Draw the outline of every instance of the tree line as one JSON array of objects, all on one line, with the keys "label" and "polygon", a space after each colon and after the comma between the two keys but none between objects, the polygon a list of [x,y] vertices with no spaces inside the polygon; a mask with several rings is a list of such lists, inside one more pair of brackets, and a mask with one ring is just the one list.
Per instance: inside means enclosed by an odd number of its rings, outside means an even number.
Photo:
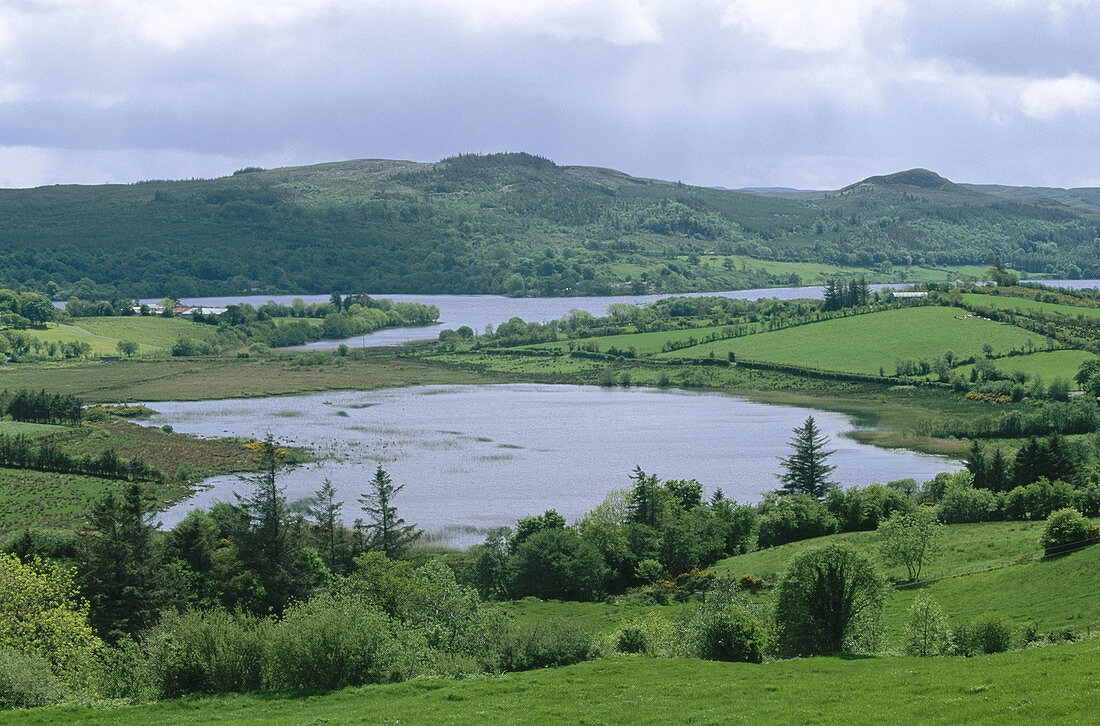
[{"label": "tree line", "polygon": [[24,422],[77,425],[82,421],[84,414],[84,404],[82,399],[71,394],[49,393],[44,390],[36,392],[24,388],[12,393],[5,389],[0,394],[0,409],[14,420]]}]

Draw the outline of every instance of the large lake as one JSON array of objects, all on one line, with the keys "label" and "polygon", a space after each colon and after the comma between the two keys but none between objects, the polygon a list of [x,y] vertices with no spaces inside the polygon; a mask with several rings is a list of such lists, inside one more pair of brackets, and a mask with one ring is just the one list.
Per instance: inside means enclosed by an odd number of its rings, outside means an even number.
[{"label": "large lake", "polygon": [[[941,471],[959,469],[959,463],[941,458],[865,446],[841,435],[855,427],[846,415],[756,403],[731,395],[647,389],[603,389],[595,386],[517,385],[419,387],[366,392],[335,392],[308,396],[200,402],[149,402],[158,413],[147,424],[171,424],[176,431],[209,437],[238,436],[261,438],[270,432],[278,441],[314,450],[323,460],[286,473],[281,480],[291,501],[310,495],[329,477],[343,499],[345,522],[361,516],[357,502],[379,462],[404,489],[396,500],[400,515],[453,545],[464,546],[483,539],[483,531],[553,507],[571,521],[593,508],[611,489],[629,487],[629,475],[636,465],[663,478],[697,478],[709,494],[720,486],[727,497],[752,503],[777,486],[777,457],[788,454],[791,431],[812,412],[822,431],[833,438],[835,478],[847,487],[912,477],[924,481]],[[231,476],[209,479],[210,488],[160,515],[164,527],[172,526],[190,510],[249,491],[240,478]]]}]

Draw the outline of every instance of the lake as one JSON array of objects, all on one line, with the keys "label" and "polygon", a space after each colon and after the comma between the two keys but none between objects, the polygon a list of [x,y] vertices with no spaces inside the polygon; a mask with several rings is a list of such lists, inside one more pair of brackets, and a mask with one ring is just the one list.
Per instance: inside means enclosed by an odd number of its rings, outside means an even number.
[{"label": "lake", "polygon": [[[280,477],[290,501],[311,495],[328,477],[344,502],[344,520],[350,524],[360,513],[357,499],[380,463],[403,489],[396,501],[400,516],[458,547],[481,541],[485,530],[554,508],[571,521],[595,507],[611,489],[628,487],[634,466],[664,478],[694,478],[703,483],[708,496],[719,486],[729,498],[752,503],[777,486],[778,457],[789,453],[790,432],[812,413],[823,432],[832,438],[834,477],[846,487],[911,477],[923,481],[942,471],[960,469],[960,463],[937,457],[870,447],[841,436],[855,427],[849,417],[840,414],[756,403],[732,395],[651,389],[607,389],[591,386],[519,384],[483,386],[437,386],[362,392],[334,392],[307,396],[198,402],[148,402],[158,413],[144,423],[157,426],[169,424],[177,431],[206,437],[237,436],[261,439],[269,432],[281,443],[307,447],[323,458]],[[250,489],[238,477],[230,476],[208,479],[209,488],[160,516],[165,528],[176,524],[191,508],[204,507]]]},{"label": "lake", "polygon": [[[600,297],[515,298],[495,295],[434,295],[370,293],[374,298],[387,298],[397,302],[416,302],[434,305],[440,310],[439,325],[433,326],[387,329],[343,340],[322,340],[288,350],[319,350],[334,349],[343,344],[353,347],[395,346],[410,342],[436,339],[442,328],[454,329],[465,325],[480,333],[489,325],[496,326],[512,317],[519,317],[525,321],[543,323],[562,318],[574,309],[585,311],[597,316],[605,315],[609,306],[615,303],[639,305],[674,296],[666,294]],[[756,289],[707,293],[683,293],[685,297],[719,296],[740,299],[775,298],[785,300],[823,297],[824,286],[805,286]],[[288,306],[296,296],[307,302],[329,302],[330,295],[254,295],[248,296],[189,298],[182,299],[181,304],[220,307],[231,304],[248,303],[256,307],[270,301]],[[1100,287],[1099,280],[1047,280],[1043,284],[1061,287]],[[880,290],[886,287],[901,289],[906,284],[870,285],[871,290]]]}]

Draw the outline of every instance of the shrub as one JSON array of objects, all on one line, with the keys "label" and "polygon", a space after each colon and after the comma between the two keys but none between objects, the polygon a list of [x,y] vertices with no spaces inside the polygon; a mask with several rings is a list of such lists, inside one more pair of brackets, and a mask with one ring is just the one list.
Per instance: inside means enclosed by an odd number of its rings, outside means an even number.
[{"label": "shrub", "polygon": [[321,595],[291,607],[273,628],[270,636],[266,682],[267,687],[280,691],[311,692],[333,690],[349,686],[405,680],[413,673],[415,661],[426,651],[421,638],[399,628],[376,606],[354,596]]},{"label": "shrub", "polygon": [[964,623],[955,629],[953,636],[956,653],[966,656],[997,653],[1007,651],[1011,645],[1012,637],[1012,632],[1010,627],[1001,615],[992,612],[980,617],[972,623]]},{"label": "shrub", "polygon": [[705,611],[700,615],[695,629],[699,657],[710,660],[759,663],[763,660],[764,644],[764,628],[757,618],[744,606],[735,605],[712,611]]},{"label": "shrub", "polygon": [[877,631],[877,623],[882,611],[885,594],[885,582],[868,556],[848,546],[834,543],[807,550],[792,558],[777,587],[775,611],[779,652],[785,656],[829,654],[849,649],[866,634],[862,631]]},{"label": "shrub", "polygon": [[192,693],[219,693],[256,691],[262,689],[265,663],[265,644],[270,638],[271,621],[244,614],[232,614],[218,610],[166,615],[149,638],[150,666],[157,689],[162,696],[170,698]]},{"label": "shrub", "polygon": [[87,679],[88,667],[101,644],[88,622],[88,604],[79,598],[71,570],[37,559],[25,564],[12,554],[0,554],[0,649],[11,649],[40,656],[48,662],[55,675],[70,685],[83,684]]},{"label": "shrub", "polygon": [[838,530],[837,519],[827,510],[826,506],[813,497],[805,494],[791,494],[778,497],[769,497],[765,499],[759,521],[758,542],[761,548],[770,547],[790,542],[832,534]]},{"label": "shrub", "polygon": [[1050,557],[1070,552],[1082,547],[1096,543],[1100,538],[1100,533],[1082,514],[1071,508],[1065,508],[1052,513],[1049,517],[1039,539],[1039,544],[1043,547],[1045,556]]},{"label": "shrub", "polygon": [[951,524],[990,521],[995,518],[999,509],[996,495],[987,489],[975,489],[969,481],[952,481],[946,488],[937,508],[937,516],[944,523]]},{"label": "shrub", "polygon": [[517,627],[506,637],[499,655],[499,671],[517,671],[574,664],[588,659],[594,654],[591,636],[576,624],[565,620],[545,620]]},{"label": "shrub", "polygon": [[678,623],[651,613],[643,618],[632,618],[613,634],[610,645],[619,653],[635,653],[651,657],[675,657],[693,655],[688,649],[689,639],[683,631],[683,623]]},{"label": "shrub", "polygon": [[47,661],[40,656],[5,648],[0,651],[0,709],[33,708],[57,703],[62,699],[63,693]]},{"label": "shrub", "polygon": [[875,529],[883,521],[897,512],[910,512],[914,506],[910,497],[897,489],[879,484],[873,484],[863,488],[853,488],[845,490],[835,489],[830,492],[826,500],[826,505],[829,511],[837,520],[841,531],[858,531]]},{"label": "shrub", "polygon": [[922,657],[945,655],[951,651],[951,635],[944,615],[934,599],[925,595],[918,595],[910,609],[905,633],[906,637],[905,650],[906,654]]}]

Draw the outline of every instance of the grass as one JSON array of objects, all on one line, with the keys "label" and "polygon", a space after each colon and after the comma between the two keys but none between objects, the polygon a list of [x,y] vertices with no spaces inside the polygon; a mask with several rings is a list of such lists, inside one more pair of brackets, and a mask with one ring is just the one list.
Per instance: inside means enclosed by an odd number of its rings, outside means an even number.
[{"label": "grass", "polygon": [[[1044,561],[1037,540],[1045,522],[996,522],[947,526],[940,556],[924,568],[919,583],[898,585],[888,599],[884,621],[895,642],[903,630],[909,606],[918,592],[932,594],[952,621],[972,619],[994,609],[1017,625],[1032,620],[1041,631],[1091,626],[1100,632],[1100,603],[1094,596],[1100,589],[1100,545],[1058,558]],[[877,535],[873,532],[856,532],[797,542],[722,560],[712,569],[717,573],[737,577],[744,574],[767,578],[779,576],[792,556],[827,542],[843,542],[877,557]],[[887,575],[901,580],[905,574],[901,568],[885,569]]]},{"label": "grass", "polygon": [[1100,308],[1069,305],[1036,301],[1023,298],[1004,295],[991,295],[971,293],[967,293],[960,296],[968,303],[977,306],[1015,312],[1026,315],[1037,313],[1056,319],[1061,316],[1074,320],[1080,316],[1084,318],[1091,324],[1100,319]]},{"label": "grass", "polygon": [[205,340],[216,338],[216,331],[214,327],[180,318],[165,318],[157,316],[115,316],[78,318],[69,323],[61,324],[50,323],[45,330],[29,330],[31,335],[46,343],[83,342],[90,346],[92,355],[118,356],[117,344],[121,339],[139,343],[139,356],[154,356],[167,355],[167,350],[182,336]]},{"label": "grass", "polygon": [[[1075,386],[1074,377],[1082,363],[1087,360],[1094,359],[1098,356],[1087,351],[1073,350],[1054,350],[996,359],[992,361],[996,368],[1009,374],[1022,372],[1033,378],[1037,376],[1048,383],[1060,377]],[[965,365],[955,369],[967,377],[973,365]]]},{"label": "grass", "polygon": [[880,369],[892,374],[898,359],[934,358],[950,350],[963,357],[982,354],[982,345],[988,343],[998,352],[1024,348],[1028,340],[1040,345],[1046,339],[1016,327],[972,317],[963,317],[957,308],[923,306],[897,309],[830,320],[729,340],[718,341],[659,355],[659,358],[703,358],[711,356],[726,358],[731,351],[741,358],[811,367],[817,369],[878,375]]},{"label": "grass", "polygon": [[113,403],[164,400],[209,400],[226,398],[286,395],[332,390],[368,390],[413,385],[492,383],[501,380],[474,371],[458,370],[416,360],[396,359],[385,354],[359,361],[332,358],[332,364],[303,366],[294,363],[295,357],[242,359],[232,358],[174,358],[151,361],[144,360],[109,362],[89,361],[0,366],[0,389],[44,389],[54,392],[79,395],[88,403]]},{"label": "grass", "polygon": [[627,657],[604,659],[568,667],[457,681],[423,679],[400,684],[353,688],[327,695],[298,698],[283,696],[203,696],[110,710],[79,707],[59,707],[1,714],[0,724],[101,724],[105,723],[180,724],[316,724],[321,723],[486,724],[574,723],[579,724],[750,724],[773,723],[826,724],[918,723],[925,724],[983,723],[1014,724],[1091,722],[1100,690],[1100,642],[1093,641],[972,658],[818,658],[790,660],[759,665]]},{"label": "grass", "polygon": [[112,317],[92,317],[75,319],[72,325],[83,329],[94,335],[102,336],[114,340],[129,340],[150,346],[161,348],[170,348],[177,339],[184,336],[196,339],[212,339],[216,337],[216,327],[180,318],[166,318],[158,316],[114,316]]},{"label": "grass", "polygon": [[11,436],[25,436],[29,438],[53,434],[66,431],[71,428],[64,425],[45,424],[13,421],[9,420],[0,420],[0,434]]},{"label": "grass", "polygon": [[[255,470],[259,455],[243,447],[243,442],[231,440],[200,439],[128,423],[107,422],[73,427],[50,426],[47,433],[62,451],[74,457],[97,456],[110,447],[123,459],[141,458],[164,473],[164,481],[159,484],[145,483],[157,506],[162,507],[181,501],[193,493],[193,484],[206,477],[234,472]],[[107,491],[121,487],[123,482],[95,477],[67,475],[20,469],[0,469],[0,530],[26,526],[74,526],[80,524],[90,505]]]},{"label": "grass", "polygon": [[107,492],[120,486],[120,482],[93,477],[32,471],[17,469],[0,468],[0,530],[14,529],[31,526],[60,526],[69,527],[80,524],[93,503]]}]

